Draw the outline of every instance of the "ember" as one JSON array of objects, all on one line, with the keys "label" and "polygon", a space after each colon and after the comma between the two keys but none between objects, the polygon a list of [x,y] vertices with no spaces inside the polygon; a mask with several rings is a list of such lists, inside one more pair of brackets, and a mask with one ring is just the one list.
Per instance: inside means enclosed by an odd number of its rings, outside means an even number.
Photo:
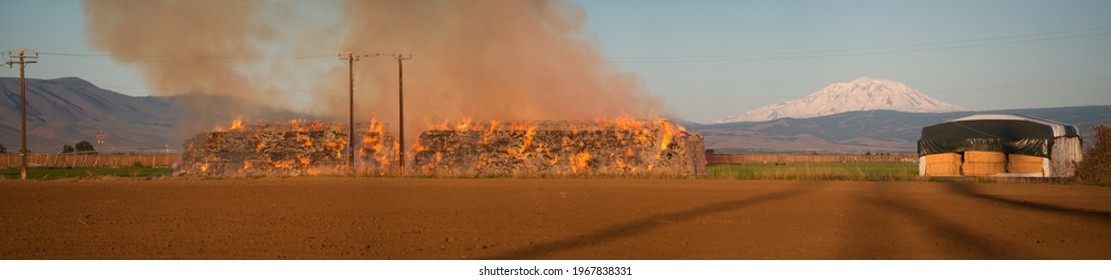
[{"label": "ember", "polygon": [[[190,176],[234,176],[346,174],[347,168],[345,159],[348,135],[346,126],[331,123],[294,121],[283,123],[243,124],[238,119],[229,131],[219,130],[201,134],[186,141],[182,167],[178,174]],[[396,156],[394,138],[386,134],[381,123],[373,121],[368,124],[359,124],[363,129],[356,130],[356,149],[357,173],[379,175],[389,172],[396,162]]]},{"label": "ember", "polygon": [[705,175],[705,160],[702,136],[685,131],[666,120],[641,121],[625,117],[614,121],[584,122],[561,122],[553,121],[526,123],[473,122],[468,120],[454,125],[441,125],[434,129],[420,133],[413,165],[419,174],[442,176],[543,176],[608,175]]}]

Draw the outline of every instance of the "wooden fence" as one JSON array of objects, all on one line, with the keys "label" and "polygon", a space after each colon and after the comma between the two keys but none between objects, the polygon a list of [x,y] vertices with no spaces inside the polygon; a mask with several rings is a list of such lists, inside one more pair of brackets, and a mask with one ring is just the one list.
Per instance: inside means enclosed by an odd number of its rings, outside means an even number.
[{"label": "wooden fence", "polygon": [[895,162],[913,162],[917,159],[917,155],[841,155],[787,154],[706,154],[707,165],[720,164],[768,163],[872,163]]},{"label": "wooden fence", "polygon": [[[125,155],[78,154],[28,154],[28,167],[65,168],[70,167],[79,168],[102,167],[127,167],[134,166],[135,162],[139,162],[145,167],[168,167],[181,162],[181,154],[147,154]],[[9,154],[0,154],[0,168],[18,168],[20,165],[20,156],[16,154],[7,153]]]}]

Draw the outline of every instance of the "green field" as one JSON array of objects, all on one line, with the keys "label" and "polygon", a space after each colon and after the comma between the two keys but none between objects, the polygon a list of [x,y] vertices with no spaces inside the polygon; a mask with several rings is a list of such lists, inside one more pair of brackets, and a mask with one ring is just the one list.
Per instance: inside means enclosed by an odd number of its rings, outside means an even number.
[{"label": "green field", "polygon": [[[45,179],[78,178],[99,176],[138,177],[147,177],[168,176],[172,175],[173,168],[135,167],[128,167],[126,168],[55,168],[51,169],[47,168],[28,168],[28,179]],[[12,179],[16,179],[20,178],[20,168],[8,168],[6,169],[1,169],[3,178]]]},{"label": "green field", "polygon": [[771,163],[752,163],[748,164],[731,164],[711,165],[707,167],[709,174],[714,177],[727,178],[767,180],[855,180],[880,181],[907,181],[918,180],[918,165],[914,163],[791,163],[783,165],[778,165]]}]

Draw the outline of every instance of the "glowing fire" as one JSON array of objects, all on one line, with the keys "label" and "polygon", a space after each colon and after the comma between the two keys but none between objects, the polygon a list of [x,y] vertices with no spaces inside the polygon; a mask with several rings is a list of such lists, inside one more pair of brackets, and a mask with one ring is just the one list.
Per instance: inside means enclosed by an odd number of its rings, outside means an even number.
[{"label": "glowing fire", "polygon": [[572,170],[575,172],[586,171],[589,167],[589,163],[592,157],[590,153],[585,151],[578,154],[571,159],[572,164]]},{"label": "glowing fire", "polygon": [[239,116],[233,121],[230,127],[230,130],[242,129],[242,116]]},{"label": "glowing fire", "polygon": [[646,128],[647,126],[646,124],[631,117],[627,115],[617,117],[613,122],[617,125],[618,128],[625,130],[641,130]]},{"label": "glowing fire", "polygon": [[312,159],[307,157],[302,157],[301,155],[297,155],[296,157],[302,166],[307,166],[311,164],[312,163]]},{"label": "glowing fire", "polygon": [[465,116],[461,116],[459,122],[454,129],[462,131],[463,130],[467,130],[470,125],[472,121],[471,119]]},{"label": "glowing fire", "polygon": [[666,150],[670,144],[672,139],[676,132],[674,128],[669,121],[665,120],[660,120],[660,123],[663,129],[664,133],[663,138],[661,142],[660,150]]},{"label": "glowing fire", "polygon": [[496,120],[491,120],[489,129],[483,136],[483,143],[484,145],[488,144],[489,137],[493,135],[496,130],[498,123]]},{"label": "glowing fire", "polygon": [[532,144],[535,134],[536,126],[532,126],[527,128],[524,142],[522,146],[518,152],[520,153],[524,153],[528,147]]}]

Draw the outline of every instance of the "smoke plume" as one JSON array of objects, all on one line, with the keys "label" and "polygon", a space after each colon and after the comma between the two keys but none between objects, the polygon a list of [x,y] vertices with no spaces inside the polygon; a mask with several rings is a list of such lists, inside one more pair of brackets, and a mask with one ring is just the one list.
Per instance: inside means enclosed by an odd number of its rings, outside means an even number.
[{"label": "smoke plume", "polygon": [[[343,14],[350,25],[343,48],[367,53],[394,52],[412,54],[413,60],[404,61],[404,82],[407,119],[422,121],[421,125],[464,116],[475,119],[529,120],[548,119],[586,119],[607,118],[626,114],[643,117],[652,112],[656,105],[641,94],[641,83],[635,76],[619,72],[615,66],[602,63],[600,52],[582,31],[586,15],[581,8],[559,1],[352,1]],[[357,66],[359,81],[358,94],[371,96],[367,108],[391,121],[397,113],[397,62],[387,57],[374,57]]]},{"label": "smoke plume", "polygon": [[[204,0],[176,1],[91,0],[84,2],[88,39],[93,47],[108,52],[115,60],[138,70],[154,94],[207,93],[270,101],[274,105],[297,108],[337,119],[347,119],[347,62],[334,56],[347,51],[374,56],[364,57],[354,64],[357,120],[376,118],[396,125],[398,110],[398,64],[391,54],[413,55],[403,63],[407,131],[415,132],[437,122],[465,117],[480,120],[600,119],[626,115],[646,117],[656,113],[658,101],[643,94],[641,82],[633,75],[621,72],[615,65],[604,63],[598,46],[584,30],[585,12],[573,4],[552,0],[523,1],[515,0],[454,1],[418,0],[341,2],[312,12],[290,11],[308,5],[279,1],[242,0],[232,1]],[[279,52],[310,55],[331,54],[308,62],[288,62],[274,55]],[[287,89],[293,85],[308,88],[302,91]]]}]

